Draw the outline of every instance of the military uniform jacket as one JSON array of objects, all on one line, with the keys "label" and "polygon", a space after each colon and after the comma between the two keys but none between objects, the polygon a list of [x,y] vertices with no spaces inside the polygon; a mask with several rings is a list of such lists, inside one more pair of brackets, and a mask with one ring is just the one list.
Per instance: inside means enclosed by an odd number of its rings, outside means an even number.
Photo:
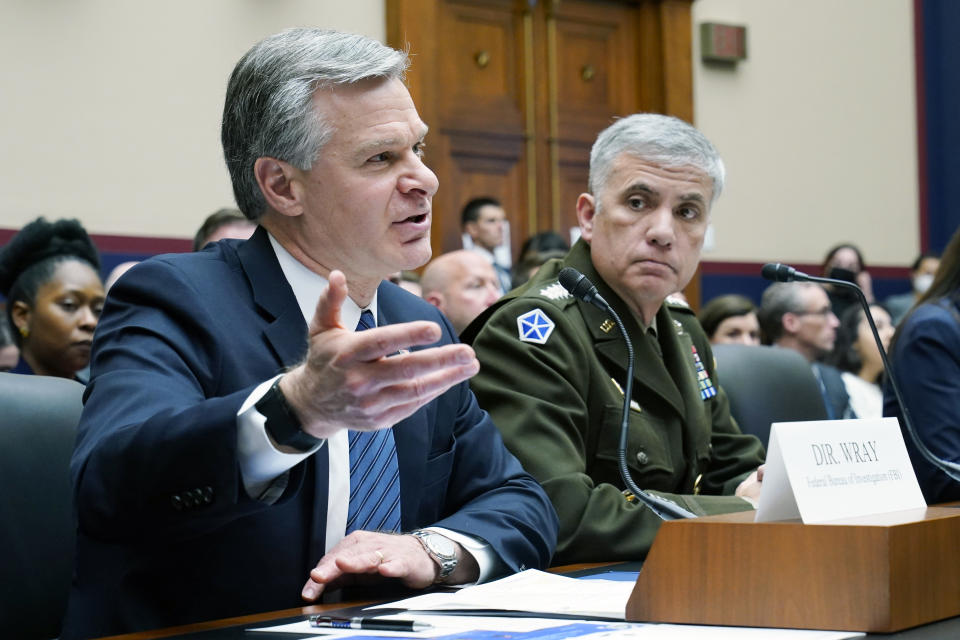
[{"label": "military uniform jacket", "polygon": [[728,400],[719,386],[709,342],[692,311],[684,305],[665,303],[656,315],[656,335],[643,331],[623,301],[600,278],[592,266],[589,245],[580,240],[566,258],[545,264],[527,285],[510,293],[471,324],[460,339],[473,345],[482,367],[471,383],[481,406],[489,412],[508,446],[526,468],[544,486],[560,517],[560,532],[554,564],[643,558],[661,522],[648,508],[625,499],[617,459],[627,359],[625,343],[608,313],[570,296],[556,280],[561,268],[571,265],[589,278],[624,321],[635,349],[635,369],[626,458],[637,486],[664,494],[698,515],[750,509],[749,503],[731,495],[740,481],[765,460],[762,444],[754,436],[742,434],[730,414]]}]

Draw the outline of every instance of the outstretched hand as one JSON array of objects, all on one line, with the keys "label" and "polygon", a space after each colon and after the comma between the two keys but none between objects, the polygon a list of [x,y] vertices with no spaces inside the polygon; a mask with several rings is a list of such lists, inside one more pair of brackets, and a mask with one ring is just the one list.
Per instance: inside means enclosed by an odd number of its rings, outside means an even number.
[{"label": "outstretched hand", "polygon": [[434,322],[419,321],[373,328],[362,332],[349,331],[340,324],[341,308],[347,296],[346,279],[340,271],[330,273],[328,289],[320,296],[314,317],[310,324],[306,360],[280,379],[281,390],[299,418],[304,431],[318,438],[327,438],[342,429],[371,430],[392,426],[452,387],[479,372],[479,364],[472,349],[467,345],[451,344],[408,352],[408,348],[433,344],[441,338],[441,328]]}]

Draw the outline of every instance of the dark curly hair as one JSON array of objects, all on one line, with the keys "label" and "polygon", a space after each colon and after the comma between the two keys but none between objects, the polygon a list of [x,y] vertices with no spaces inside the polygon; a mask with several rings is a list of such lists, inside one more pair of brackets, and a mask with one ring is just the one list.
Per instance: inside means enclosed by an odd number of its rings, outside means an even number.
[{"label": "dark curly hair", "polygon": [[[99,273],[100,262],[98,253],[88,234],[77,219],[62,219],[51,223],[42,217],[23,227],[0,252],[0,291],[7,299],[6,312],[10,325],[14,326],[12,311],[15,302],[23,301],[32,307],[39,288],[50,281],[60,263],[70,260],[81,260]],[[19,344],[20,336],[15,332],[15,336]]]}]

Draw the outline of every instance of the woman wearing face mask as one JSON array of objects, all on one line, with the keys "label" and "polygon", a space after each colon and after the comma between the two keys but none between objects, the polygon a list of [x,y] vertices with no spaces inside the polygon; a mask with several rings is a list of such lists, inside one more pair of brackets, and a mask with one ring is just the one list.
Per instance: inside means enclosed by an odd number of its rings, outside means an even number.
[{"label": "woman wearing face mask", "polygon": [[[935,456],[960,463],[960,230],[952,237],[943,254],[941,264],[931,285],[908,313],[896,331],[890,349],[891,364],[918,435]],[[911,439],[904,433],[906,445],[925,499],[930,504],[960,499],[960,485],[926,462],[915,449]],[[884,389],[884,415],[899,417],[902,412],[888,383]]]},{"label": "woman wearing face mask", "polygon": [[[850,282],[859,286],[863,291],[868,303],[873,303],[875,299],[872,288],[872,281],[870,275],[866,269],[862,253],[855,245],[848,243],[842,243],[831,248],[824,259],[823,268],[824,277]],[[849,307],[858,305],[856,293],[849,288],[825,285],[834,313],[839,319]]]},{"label": "woman wearing face mask", "polygon": [[60,220],[52,223],[40,218],[23,227],[0,252],[0,291],[6,298],[6,312],[20,348],[20,361],[14,372],[73,378],[85,381],[85,369],[89,363],[92,338],[104,301],[104,289],[99,274],[99,258],[96,250],[85,230],[77,220]]},{"label": "woman wearing face mask", "polygon": [[[842,372],[841,377],[849,397],[851,408],[858,418],[873,418],[882,416],[883,404],[883,396],[880,383],[884,370],[883,363],[866,316],[862,308],[858,305],[848,308],[840,320],[834,350],[826,357],[826,362]],[[871,305],[870,310],[873,316],[881,342],[886,350],[894,333],[894,328],[888,312],[879,305]]]},{"label": "woman wearing face mask", "polygon": [[915,303],[930,287],[940,263],[940,257],[936,254],[929,251],[920,255],[914,262],[911,268],[911,274],[912,292],[890,296],[884,302],[884,306],[889,310],[894,326],[898,325]]}]

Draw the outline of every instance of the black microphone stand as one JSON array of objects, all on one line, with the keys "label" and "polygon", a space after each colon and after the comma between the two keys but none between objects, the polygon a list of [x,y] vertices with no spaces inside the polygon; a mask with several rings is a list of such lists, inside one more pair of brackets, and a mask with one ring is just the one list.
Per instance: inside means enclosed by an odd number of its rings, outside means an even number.
[{"label": "black microphone stand", "polygon": [[620,317],[600,294],[590,280],[578,271],[569,266],[560,271],[558,279],[561,285],[576,298],[594,305],[610,314],[616,323],[627,347],[627,370],[623,393],[624,397],[621,420],[621,427],[618,454],[619,471],[629,491],[663,520],[696,518],[696,515],[673,502],[646,492],[638,487],[633,479],[626,461],[626,455],[629,421],[630,401],[632,397],[634,370],[634,348]]}]

